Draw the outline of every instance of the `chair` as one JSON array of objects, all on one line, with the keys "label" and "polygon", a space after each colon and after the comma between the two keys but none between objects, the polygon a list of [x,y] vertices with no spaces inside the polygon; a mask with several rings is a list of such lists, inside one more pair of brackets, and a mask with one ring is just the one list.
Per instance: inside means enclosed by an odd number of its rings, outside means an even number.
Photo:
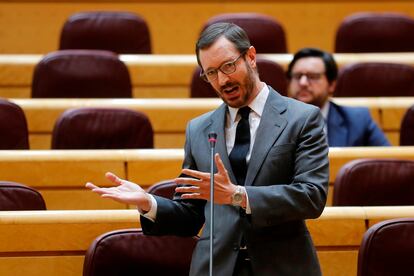
[{"label": "chair", "polygon": [[224,13],[210,18],[203,27],[202,30],[215,23],[222,22],[233,23],[239,26],[245,30],[249,38],[251,43],[256,49],[257,53],[287,53],[287,47],[285,31],[282,25],[272,17],[266,15],[255,13]]},{"label": "chair", "polygon": [[26,118],[24,113],[22,109],[17,105],[4,99],[0,99],[0,150],[8,150],[25,149],[29,149],[28,128]]},{"label": "chair", "polygon": [[408,65],[402,64],[386,63],[369,62],[365,63],[357,63],[346,66],[341,70],[340,70],[334,94],[335,97],[386,97],[409,96],[414,96],[414,67]]},{"label": "chair", "polygon": [[380,222],[370,227],[364,235],[358,254],[358,276],[369,276],[373,275],[378,276],[413,275],[413,270],[412,263],[414,248],[414,218],[399,218]]},{"label": "chair", "polygon": [[382,159],[359,159],[346,163],[340,170],[334,182],[333,206],[378,206],[401,205],[414,205],[414,160]]},{"label": "chair", "polygon": [[[257,58],[256,62],[258,70],[260,77],[260,79],[280,93],[281,95],[286,96],[287,94],[287,80],[286,75],[282,67],[278,64],[272,61],[261,58]],[[200,67],[196,67],[196,68],[193,72],[192,78],[190,86],[190,94],[192,98],[202,98],[217,97],[215,90],[211,86],[211,85],[200,78],[200,74],[201,70]]]},{"label": "chair", "polygon": [[85,257],[84,263],[83,276],[111,276],[168,275],[180,276],[188,275],[191,261],[192,253],[197,241],[197,237],[157,236],[150,236],[144,235],[141,229],[127,229],[123,230],[118,230],[106,233],[96,238],[87,251]]},{"label": "chair", "polygon": [[400,144],[401,146],[414,145],[414,106],[413,104],[406,112],[403,118],[400,129]]},{"label": "chair", "polygon": [[102,11],[98,12],[79,12],[69,17],[65,23],[61,32],[59,49],[99,49],[112,51],[121,54],[151,54],[151,42],[149,29],[145,20],[136,14],[128,12],[107,12]]},{"label": "chair", "polygon": [[36,66],[34,71],[32,83],[32,98],[132,98],[132,90],[129,72],[126,66],[118,57],[115,53],[107,51],[97,50],[63,50],[47,54]]},{"label": "chair", "polygon": [[155,195],[170,199],[174,199],[173,198],[177,184],[172,180],[165,180],[154,184],[147,189],[147,192]]},{"label": "chair", "polygon": [[34,189],[29,187],[22,184],[17,183],[8,181],[0,181],[0,211],[11,211],[34,210],[46,210],[46,206],[44,200],[42,196],[39,192]]},{"label": "chair", "polygon": [[52,149],[111,149],[146,148],[153,148],[153,132],[151,124],[147,116],[143,113],[126,109],[104,108],[77,108],[67,110],[58,118],[55,124],[52,135]]},{"label": "chair", "polygon": [[394,13],[357,13],[345,18],[340,25],[336,32],[335,49],[335,53],[353,53],[376,52],[414,52],[414,19],[402,14]]}]

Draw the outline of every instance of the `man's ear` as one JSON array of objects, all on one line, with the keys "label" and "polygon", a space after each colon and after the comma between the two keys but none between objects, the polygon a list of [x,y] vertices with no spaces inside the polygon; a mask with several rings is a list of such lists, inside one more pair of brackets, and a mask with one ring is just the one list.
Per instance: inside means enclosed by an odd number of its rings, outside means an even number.
[{"label": "man's ear", "polygon": [[328,93],[330,97],[334,97],[333,96],[336,86],[336,80],[335,80],[331,82],[328,87]]},{"label": "man's ear", "polygon": [[251,47],[247,50],[246,55],[247,61],[248,61],[252,68],[256,68],[257,67],[256,64],[256,48],[255,50],[254,46],[249,46]]}]

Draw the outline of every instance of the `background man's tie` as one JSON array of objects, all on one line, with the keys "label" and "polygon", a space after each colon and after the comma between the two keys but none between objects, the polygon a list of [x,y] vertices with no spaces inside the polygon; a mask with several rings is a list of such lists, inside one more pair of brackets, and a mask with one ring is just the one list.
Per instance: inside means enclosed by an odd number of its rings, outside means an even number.
[{"label": "background man's tie", "polygon": [[239,185],[244,185],[247,169],[246,157],[249,150],[250,144],[250,136],[249,115],[251,110],[249,106],[238,109],[238,114],[240,114],[241,118],[237,126],[234,146],[229,156],[230,164],[231,162],[232,169],[236,177],[237,183]]}]

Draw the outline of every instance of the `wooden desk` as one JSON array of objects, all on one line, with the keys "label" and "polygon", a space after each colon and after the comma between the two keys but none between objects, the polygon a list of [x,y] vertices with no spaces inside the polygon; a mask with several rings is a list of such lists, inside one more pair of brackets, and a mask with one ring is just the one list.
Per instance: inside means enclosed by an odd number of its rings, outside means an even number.
[{"label": "wooden desk", "polygon": [[[148,115],[152,123],[155,135],[155,148],[179,148],[183,147],[185,139],[185,129],[188,122],[195,117],[212,110],[219,106],[223,102],[219,99],[10,99],[23,108],[28,121],[30,145],[30,149],[50,149],[52,132],[55,121],[64,111],[70,108],[81,107],[106,107],[127,108],[143,112]],[[410,106],[414,104],[414,97],[407,98],[335,98],[334,100],[337,104],[352,106],[365,106],[369,108],[374,119],[384,131],[391,142],[395,146],[399,145],[399,135],[400,123],[405,112]]]},{"label": "wooden desk", "polygon": [[[89,181],[99,185],[107,186],[111,184],[104,177],[105,172],[111,171],[122,177],[139,184],[146,188],[159,181],[174,178],[179,175],[184,152],[180,149],[160,149],[156,150],[76,150],[72,151],[56,150],[0,151],[0,179],[19,182],[38,189],[44,196],[48,210],[61,209],[65,210],[78,209],[124,209],[130,207],[112,201],[103,199],[84,188],[85,183]],[[329,156],[330,164],[330,189],[328,195],[328,205],[332,203],[333,183],[339,170],[345,163],[355,159],[364,158],[396,158],[414,160],[414,147],[371,147],[369,148],[330,148]]]},{"label": "wooden desk", "polygon": [[[131,80],[133,88],[133,96],[136,98],[187,98],[191,95],[189,87],[193,71],[197,64],[195,55],[190,54],[188,55],[121,55],[120,57],[127,65],[131,76]],[[31,98],[31,86],[33,71],[35,66],[41,59],[43,55],[17,55],[10,54],[6,55],[0,55],[0,96],[8,98]],[[414,53],[379,53],[374,54],[333,54],[339,67],[352,63],[361,62],[386,62],[401,63],[410,65],[414,65]],[[286,69],[292,58],[292,54],[267,54],[262,56],[267,59],[275,61]]]},{"label": "wooden desk", "polygon": [[[82,274],[84,255],[94,238],[106,232],[117,229],[134,228],[140,227],[138,210],[104,210],[75,211],[26,211],[0,212],[0,275],[29,276],[78,276]],[[306,221],[316,247],[324,275],[331,276],[343,275],[348,276],[356,275],[358,249],[364,233],[374,221],[403,217],[408,217],[414,215],[414,206],[394,207],[326,207],[320,218]]]}]

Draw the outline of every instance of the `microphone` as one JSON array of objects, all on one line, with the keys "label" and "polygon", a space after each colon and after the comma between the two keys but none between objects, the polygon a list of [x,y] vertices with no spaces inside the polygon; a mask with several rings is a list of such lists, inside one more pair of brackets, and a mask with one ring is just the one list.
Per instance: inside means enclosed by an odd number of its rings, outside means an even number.
[{"label": "microphone", "polygon": [[214,148],[217,140],[217,134],[214,132],[210,132],[208,135],[208,140],[210,143],[210,147],[213,148]]},{"label": "microphone", "polygon": [[214,132],[210,132],[208,135],[208,140],[210,144],[210,231],[209,250],[210,248],[209,255],[209,276],[213,276],[213,253],[214,249],[213,245],[214,217],[214,150],[217,139],[217,134]]}]

